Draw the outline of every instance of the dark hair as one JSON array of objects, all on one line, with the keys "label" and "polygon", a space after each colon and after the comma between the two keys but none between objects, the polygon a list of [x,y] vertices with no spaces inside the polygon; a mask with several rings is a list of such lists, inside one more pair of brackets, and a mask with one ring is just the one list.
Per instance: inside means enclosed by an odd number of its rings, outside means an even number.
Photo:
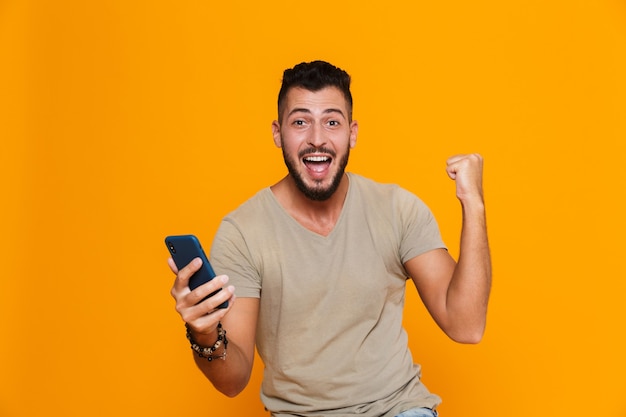
[{"label": "dark hair", "polygon": [[351,77],[347,72],[325,61],[318,60],[310,62],[303,62],[290,69],[286,69],[283,74],[282,85],[278,97],[278,115],[280,120],[282,116],[283,105],[286,95],[291,88],[300,87],[310,91],[315,92],[327,87],[336,87],[342,92],[348,104],[348,116],[351,121],[353,102],[350,90]]}]

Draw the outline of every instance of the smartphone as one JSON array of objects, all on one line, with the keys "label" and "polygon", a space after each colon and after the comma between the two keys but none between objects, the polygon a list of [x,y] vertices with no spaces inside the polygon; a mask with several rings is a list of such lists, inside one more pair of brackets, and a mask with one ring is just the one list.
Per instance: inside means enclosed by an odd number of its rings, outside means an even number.
[{"label": "smartphone", "polygon": [[[192,275],[189,280],[189,288],[192,290],[212,280],[216,275],[202,247],[198,238],[194,235],[173,235],[165,238],[165,242],[174,262],[179,270],[186,266],[194,259],[198,257],[202,260],[202,267]],[[228,308],[228,301],[226,301],[216,308]],[[214,295],[222,289],[220,289],[206,296],[201,302]]]}]

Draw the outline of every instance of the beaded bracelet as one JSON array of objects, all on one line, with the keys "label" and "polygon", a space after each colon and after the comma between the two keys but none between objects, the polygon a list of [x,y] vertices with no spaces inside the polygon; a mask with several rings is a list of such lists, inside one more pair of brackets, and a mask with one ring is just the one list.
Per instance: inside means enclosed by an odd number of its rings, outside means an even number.
[{"label": "beaded bracelet", "polygon": [[[186,338],[190,341],[191,345],[191,349],[201,358],[205,358],[209,361],[213,361],[215,359],[220,359],[225,360],[226,356],[226,352],[228,341],[226,337],[226,330],[223,329],[221,322],[219,322],[217,327],[218,335],[217,341],[215,343],[212,347],[203,347],[199,345],[193,338],[189,324],[185,324],[186,328]],[[220,355],[212,355],[222,344],[222,342],[224,346],[224,352]]]}]

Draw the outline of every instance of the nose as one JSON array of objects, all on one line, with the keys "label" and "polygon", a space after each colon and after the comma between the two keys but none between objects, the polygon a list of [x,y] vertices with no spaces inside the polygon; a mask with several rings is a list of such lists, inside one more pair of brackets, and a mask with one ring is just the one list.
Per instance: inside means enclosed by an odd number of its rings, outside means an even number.
[{"label": "nose", "polygon": [[309,131],[308,143],[312,146],[318,148],[326,144],[327,140],[325,136],[325,133],[323,128],[317,124],[313,124],[311,129]]}]

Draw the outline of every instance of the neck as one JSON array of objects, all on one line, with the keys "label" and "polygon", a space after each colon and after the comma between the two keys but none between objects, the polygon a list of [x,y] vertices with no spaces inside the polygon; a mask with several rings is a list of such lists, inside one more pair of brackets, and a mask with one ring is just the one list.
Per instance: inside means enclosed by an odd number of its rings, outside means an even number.
[{"label": "neck", "polygon": [[308,198],[299,190],[289,174],[271,188],[278,201],[289,214],[304,227],[316,233],[326,236],[332,231],[342,211],[349,186],[349,179],[345,173],[336,191],[329,199],[322,201],[315,201]]}]

